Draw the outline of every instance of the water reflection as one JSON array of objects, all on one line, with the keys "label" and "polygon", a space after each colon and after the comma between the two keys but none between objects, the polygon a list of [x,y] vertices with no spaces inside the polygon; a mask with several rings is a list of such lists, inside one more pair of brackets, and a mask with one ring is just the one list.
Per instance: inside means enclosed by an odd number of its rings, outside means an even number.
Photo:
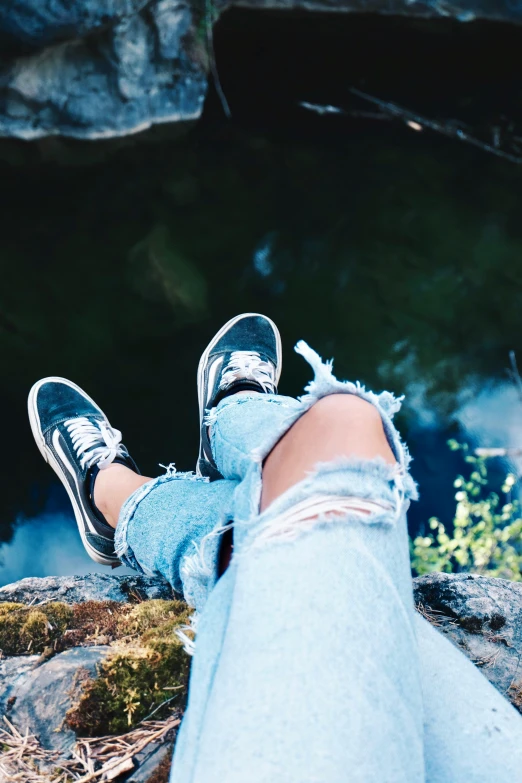
[{"label": "water reflection", "polygon": [[470,433],[476,444],[486,448],[503,448],[511,451],[508,459],[502,460],[506,471],[511,470],[520,476],[522,472],[522,455],[516,453],[522,450],[522,401],[519,391],[512,384],[501,383],[497,384],[486,384],[482,390],[475,389],[473,394],[464,395],[468,398],[457,413],[457,419],[466,432]]},{"label": "water reflection", "polygon": [[[81,542],[76,525],[69,509],[65,508],[63,512],[44,512],[36,517],[20,520],[11,542],[0,547],[0,585],[8,584],[28,576],[44,577],[51,576],[83,575],[89,573],[110,573],[109,569],[94,562],[88,557]],[[130,569],[121,566],[114,573],[121,575],[134,572]]]},{"label": "water reflection", "polygon": [[[222,136],[192,135],[182,142],[135,147],[87,167],[3,165],[0,198],[0,355],[4,377],[0,393],[5,448],[0,452],[0,540],[8,541],[22,519],[0,569],[0,582],[14,578],[9,561],[16,550],[17,574],[60,568],[64,550],[81,569],[79,542],[65,506],[58,515],[43,512],[54,478],[32,442],[25,411],[26,391],[35,380],[50,373],[72,378],[100,403],[147,475],[158,475],[157,463],[175,462],[181,470],[194,467],[198,436],[195,376],[198,359],[211,334],[237,311],[264,311],[280,325],[286,352],[281,392],[297,395],[309,378],[308,368],[290,349],[301,336],[326,357],[334,356],[337,375],[359,379],[371,387],[409,394],[399,421],[414,454],[413,472],[421,486],[422,500],[411,516],[414,527],[433,514],[452,515],[453,476],[463,467],[445,445],[446,438],[470,430],[478,439],[515,442],[519,431],[508,387],[500,386],[511,348],[522,354],[519,320],[522,273],[522,227],[518,219],[522,182],[508,165],[444,141],[388,133],[384,136],[276,140],[239,132]],[[30,542],[47,540],[45,557],[35,560]]]}]

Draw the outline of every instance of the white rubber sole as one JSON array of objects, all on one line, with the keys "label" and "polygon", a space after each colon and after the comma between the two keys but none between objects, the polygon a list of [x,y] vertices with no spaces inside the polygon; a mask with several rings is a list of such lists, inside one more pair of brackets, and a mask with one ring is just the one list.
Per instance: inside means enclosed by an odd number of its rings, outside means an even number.
[{"label": "white rubber sole", "polygon": [[[203,420],[204,412],[203,385],[204,387],[204,370],[210,354],[214,347],[221,338],[231,327],[244,318],[256,316],[263,318],[270,323],[276,336],[276,354],[277,358],[276,375],[276,387],[279,383],[282,369],[282,346],[280,334],[278,329],[274,322],[268,317],[258,313],[243,313],[229,320],[214,336],[203,353],[199,361],[197,377],[198,400],[200,423],[200,427]],[[199,466],[196,472],[199,474]],[[200,454],[201,452],[201,442],[200,444]]]},{"label": "white rubber sole", "polygon": [[28,413],[31,429],[37,445],[44,459],[52,468],[64,486],[72,505],[78,529],[84,546],[91,559],[102,565],[111,566],[118,561],[114,559],[109,559],[100,554],[90,545],[85,536],[83,516],[80,508],[61,467],[50,450],[47,447],[41,429],[36,403],[38,391],[43,384],[50,382],[59,382],[70,387],[79,392],[96,408],[106,420],[105,415],[96,403],[78,386],[67,379],[55,376],[51,376],[43,379],[34,384],[29,393],[28,400]]}]

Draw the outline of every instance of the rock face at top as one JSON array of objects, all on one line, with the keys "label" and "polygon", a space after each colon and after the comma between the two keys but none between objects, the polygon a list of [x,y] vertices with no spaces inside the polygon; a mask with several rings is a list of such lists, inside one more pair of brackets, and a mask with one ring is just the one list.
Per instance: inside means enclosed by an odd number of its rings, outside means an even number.
[{"label": "rock face at top", "polygon": [[0,9],[0,43],[4,55],[0,61],[0,135],[30,139],[52,135],[94,139],[132,134],[158,123],[190,121],[199,118],[206,90],[206,60],[204,50],[198,42],[198,32],[193,10],[181,0],[159,0],[150,4],[140,0],[73,1],[57,0],[17,0]]},{"label": "rock face at top", "polygon": [[38,45],[69,37],[72,30],[78,37],[105,27],[112,22],[139,12],[148,4],[146,0],[82,0],[78,2],[67,0],[40,0],[36,3],[31,0],[17,0],[0,5],[0,29],[15,39]]},{"label": "rock face at top", "polygon": [[262,11],[268,9],[333,13],[358,12],[403,15],[428,18],[448,17],[466,21],[477,19],[499,20],[520,23],[519,6],[494,0],[454,0],[444,3],[433,0],[264,0],[87,0],[14,0],[0,5],[0,136],[28,139],[57,135],[86,139],[97,139],[128,135],[161,123],[179,123],[196,120],[200,116],[206,92],[209,61],[207,50],[207,19],[211,15],[215,18],[233,4]]}]

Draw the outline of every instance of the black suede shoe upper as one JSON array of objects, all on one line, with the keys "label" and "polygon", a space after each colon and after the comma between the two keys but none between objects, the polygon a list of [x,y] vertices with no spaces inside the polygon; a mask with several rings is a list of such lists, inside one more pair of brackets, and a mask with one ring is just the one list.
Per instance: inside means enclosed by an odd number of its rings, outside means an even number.
[{"label": "black suede shoe upper", "polygon": [[277,385],[281,371],[281,343],[279,333],[274,323],[265,316],[257,314],[243,314],[231,320],[217,333],[201,357],[198,373],[198,394],[200,409],[201,441],[197,470],[198,474],[208,476],[211,480],[221,478],[212,455],[207,426],[204,421],[205,412],[213,408],[225,397],[235,393],[240,390],[249,390],[264,393],[277,393]]},{"label": "black suede shoe upper", "polygon": [[134,462],[121,442],[121,433],[111,427],[103,412],[80,388],[65,379],[51,378],[36,383],[30,393],[28,403],[31,426],[38,445],[44,457],[55,471],[67,490],[85,548],[91,557],[98,562],[108,565],[115,565],[119,562],[114,550],[114,530],[105,520],[96,507],[92,499],[93,479],[92,472],[115,461],[125,464],[134,471],[139,472]]}]

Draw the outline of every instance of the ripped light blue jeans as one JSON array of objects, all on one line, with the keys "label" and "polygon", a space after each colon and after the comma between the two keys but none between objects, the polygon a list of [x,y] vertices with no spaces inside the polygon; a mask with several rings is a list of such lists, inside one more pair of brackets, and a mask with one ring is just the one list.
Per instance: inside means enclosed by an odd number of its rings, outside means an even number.
[{"label": "ripped light blue jeans", "polygon": [[[185,635],[187,648],[193,655],[188,705],[174,753],[170,783],[492,783],[513,783],[522,779],[522,717],[457,649],[414,611],[406,520],[407,505],[417,494],[408,470],[409,457],[391,420],[400,403],[388,391],[376,396],[358,384],[340,382],[304,342],[296,347],[314,368],[315,378],[300,400],[274,395],[252,394],[226,398],[208,415],[215,461],[225,480],[212,482],[172,470],[140,488],[124,504],[116,533],[117,551],[125,563],[147,574],[162,574],[194,608],[195,641]],[[344,459],[316,466],[315,471],[259,514],[263,460],[292,424],[320,398],[333,393],[355,394],[376,406],[397,462],[393,467],[381,460]],[[222,532],[233,521],[235,550],[229,568],[218,580],[218,558]]]}]

